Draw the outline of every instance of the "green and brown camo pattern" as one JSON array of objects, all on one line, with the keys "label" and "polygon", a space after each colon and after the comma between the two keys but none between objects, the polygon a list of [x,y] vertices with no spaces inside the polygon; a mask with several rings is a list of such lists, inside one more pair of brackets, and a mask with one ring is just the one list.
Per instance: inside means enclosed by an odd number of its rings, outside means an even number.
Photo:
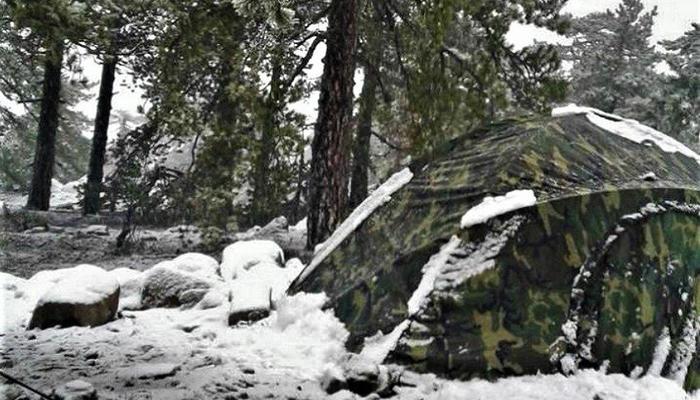
[{"label": "green and brown camo pattern", "polygon": [[[407,302],[422,278],[421,267],[455,234],[462,241],[454,265],[488,264],[488,269],[467,279],[442,279],[420,314],[410,317],[411,322],[390,359],[451,378],[493,377],[556,371],[563,357],[571,356],[579,367],[593,367],[609,362],[609,371],[634,374],[649,368],[660,333],[666,328],[671,336],[672,349],[661,373],[671,377],[677,368],[682,332],[700,316],[700,166],[695,160],[662,151],[654,145],[637,144],[605,131],[590,123],[583,114],[558,118],[534,119],[500,124],[452,142],[428,163],[413,165],[414,179],[374,213],[302,282],[293,285],[292,291],[325,291],[335,312],[353,334],[348,346],[358,349],[365,338],[380,330],[386,333],[408,317]],[[534,189],[538,205],[494,218],[486,224],[459,230],[461,215],[488,195],[499,195],[515,189]],[[699,360],[696,351],[684,382],[687,388],[700,388]],[[576,328],[574,338],[564,336],[562,326],[570,319]],[[500,240],[496,254],[478,258],[494,247],[494,237]],[[657,179],[647,181],[643,177],[652,171]]]}]

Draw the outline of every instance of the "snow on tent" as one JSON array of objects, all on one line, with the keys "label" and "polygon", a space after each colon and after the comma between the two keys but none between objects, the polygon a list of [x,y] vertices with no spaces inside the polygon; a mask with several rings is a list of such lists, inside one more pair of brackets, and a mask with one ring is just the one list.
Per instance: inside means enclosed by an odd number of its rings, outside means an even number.
[{"label": "snow on tent", "polygon": [[430,161],[417,162],[381,187],[317,251],[314,259],[292,285],[289,291],[324,291],[336,313],[352,333],[347,346],[364,353],[455,379],[485,378],[606,366],[610,372],[667,376],[692,389],[700,387],[700,365],[697,348],[700,313],[700,156],[673,139],[637,122],[585,108],[569,107],[555,110],[552,117],[511,120],[472,132],[439,150]]}]

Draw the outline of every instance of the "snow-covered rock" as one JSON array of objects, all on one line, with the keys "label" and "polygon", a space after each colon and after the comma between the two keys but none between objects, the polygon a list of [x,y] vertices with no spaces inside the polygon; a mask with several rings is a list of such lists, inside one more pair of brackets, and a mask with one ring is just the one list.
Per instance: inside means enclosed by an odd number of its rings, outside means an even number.
[{"label": "snow-covered rock", "polygon": [[120,284],[120,289],[119,310],[133,310],[141,308],[141,293],[143,286],[143,272],[136,270],[122,267],[109,271],[109,274],[113,276]]},{"label": "snow-covered rock", "polygon": [[86,228],[79,231],[79,233],[87,235],[106,236],[110,235],[109,234],[109,228],[105,225],[91,225]]},{"label": "snow-covered rock", "polygon": [[0,399],[7,400],[24,400],[28,399],[24,393],[21,389],[15,385],[0,383]]},{"label": "snow-covered rock", "polygon": [[204,254],[191,252],[183,254],[170,261],[176,269],[203,277],[214,279],[218,276],[217,271],[219,267],[217,260],[210,256]]},{"label": "snow-covered rock", "polygon": [[118,371],[117,375],[126,380],[133,379],[162,379],[176,374],[180,370],[181,366],[174,363],[146,363],[142,364],[138,364],[128,368]]},{"label": "snow-covered rock", "polygon": [[235,278],[244,271],[248,270],[256,264],[265,263],[269,263],[281,266],[284,264],[284,254],[282,249],[275,242],[267,240],[251,240],[249,241],[238,241],[226,247],[223,252],[222,261],[220,267],[220,275],[226,280],[231,280]]},{"label": "snow-covered rock", "polygon": [[56,179],[52,179],[50,204],[52,208],[73,208],[78,204],[80,197],[78,189],[79,186],[85,184],[88,178],[84,176],[77,180],[69,182],[64,185]]},{"label": "snow-covered rock", "polygon": [[27,280],[6,273],[0,272],[0,311],[0,334],[13,330],[18,330],[26,325],[33,309],[36,299],[34,298],[32,303],[32,295],[28,288]]},{"label": "snow-covered rock", "polygon": [[141,295],[141,306],[145,308],[166,307],[180,307],[191,308],[204,299],[208,291],[220,289],[218,282],[204,275],[197,273],[202,271],[188,272],[179,268],[177,263],[170,261],[164,261],[151,268],[144,273]]},{"label": "snow-covered rock", "polygon": [[98,400],[96,389],[90,383],[80,380],[74,380],[69,382],[68,382],[53,391],[53,397],[57,400]]},{"label": "snow-covered rock", "polygon": [[248,270],[242,270],[235,279],[228,284],[231,290],[231,307],[229,315],[229,324],[233,325],[242,321],[253,321],[264,318],[268,315],[274,303],[283,297],[289,285],[302,269],[303,265],[299,259],[295,258],[288,261],[284,268],[268,261],[256,264]]},{"label": "snow-covered rock", "polygon": [[53,276],[58,277],[53,285],[39,298],[29,323],[29,329],[36,328],[42,329],[58,325],[63,327],[72,326],[95,326],[103,324],[113,319],[118,309],[120,287],[118,281],[106,271],[93,265],[83,264],[59,272],[55,272]]}]

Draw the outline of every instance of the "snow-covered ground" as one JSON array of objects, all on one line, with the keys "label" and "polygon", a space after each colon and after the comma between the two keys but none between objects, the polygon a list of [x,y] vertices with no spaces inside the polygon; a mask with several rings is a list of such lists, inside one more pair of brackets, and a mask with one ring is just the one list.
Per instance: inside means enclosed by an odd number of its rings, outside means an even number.
[{"label": "snow-covered ground", "polygon": [[[146,398],[160,399],[298,398],[311,399],[349,399],[360,397],[346,390],[329,395],[322,389],[329,376],[343,376],[343,364],[349,357],[344,345],[349,333],[331,310],[324,310],[325,295],[303,293],[288,297],[278,290],[269,316],[253,323],[228,324],[228,316],[237,301],[274,287],[286,286],[304,266],[294,258],[284,265],[273,245],[256,242],[247,247],[243,242],[227,251],[228,262],[239,255],[247,257],[237,276],[226,279],[212,275],[212,271],[228,270],[210,257],[191,253],[166,262],[170,267],[204,278],[232,284],[228,289],[213,284],[211,291],[231,290],[228,300],[204,306],[123,310],[118,318],[104,325],[91,328],[79,327],[25,330],[36,301],[72,272],[67,270],[41,272],[27,280],[0,273],[0,295],[2,359],[0,363],[5,371],[44,391],[77,378],[93,383],[102,399]],[[602,371],[584,370],[568,377],[556,374],[502,379],[496,382],[477,380],[466,382],[444,380],[433,375],[412,373],[397,366],[390,366],[398,385],[392,389],[395,397],[409,399],[595,399],[637,399],[700,400],[700,392],[686,393],[675,382],[649,374],[637,379]],[[121,300],[138,305],[134,300],[148,272],[120,269],[107,272],[122,285]],[[386,335],[369,339],[359,360],[370,366],[380,362],[396,341]]]}]

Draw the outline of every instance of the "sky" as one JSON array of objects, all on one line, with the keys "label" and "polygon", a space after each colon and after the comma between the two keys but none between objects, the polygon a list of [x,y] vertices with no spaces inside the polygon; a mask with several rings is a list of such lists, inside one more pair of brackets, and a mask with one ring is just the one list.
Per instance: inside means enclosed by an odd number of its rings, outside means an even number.
[{"label": "sky", "polygon": [[[693,22],[700,23],[700,0],[642,0],[646,12],[656,6],[658,11],[653,30],[652,41],[675,39],[690,29]],[[553,32],[540,28],[518,24],[512,27],[508,35],[509,41],[519,48],[529,45],[535,40],[554,42],[560,41],[563,39]],[[614,10],[622,0],[569,0],[563,11],[577,17],[583,16],[593,12],[601,12],[607,9]]]},{"label": "sky", "polygon": [[[678,37],[691,28],[691,22],[700,23],[700,0],[643,0],[646,9],[650,9],[654,6],[658,6],[658,15],[656,19],[652,37],[653,41],[673,39]],[[523,47],[536,40],[554,42],[563,40],[563,38],[550,31],[532,26],[514,25],[506,38],[517,47]],[[569,0],[563,11],[576,16],[583,16],[589,13],[609,9],[615,9],[621,0]],[[136,115],[137,106],[143,104],[140,92],[118,84],[113,100],[113,110],[124,112],[132,115]],[[292,106],[292,108],[306,115],[308,124],[315,120],[318,98],[317,93],[313,93],[310,97]],[[311,61],[311,65],[307,75],[313,79],[321,76],[323,65],[321,59],[325,53],[325,46],[319,45]],[[92,98],[79,104],[76,108],[92,119],[95,114],[97,93],[100,85],[94,85]],[[84,60],[84,66],[85,74],[88,79],[95,82],[99,81],[101,71],[99,65],[93,60]],[[118,73],[117,84],[130,81],[128,74],[123,69]],[[362,75],[359,71],[355,80],[355,95],[359,94],[362,79]],[[116,134],[115,129],[110,129],[109,136],[114,138]],[[93,132],[87,131],[83,135],[90,138]]]}]

